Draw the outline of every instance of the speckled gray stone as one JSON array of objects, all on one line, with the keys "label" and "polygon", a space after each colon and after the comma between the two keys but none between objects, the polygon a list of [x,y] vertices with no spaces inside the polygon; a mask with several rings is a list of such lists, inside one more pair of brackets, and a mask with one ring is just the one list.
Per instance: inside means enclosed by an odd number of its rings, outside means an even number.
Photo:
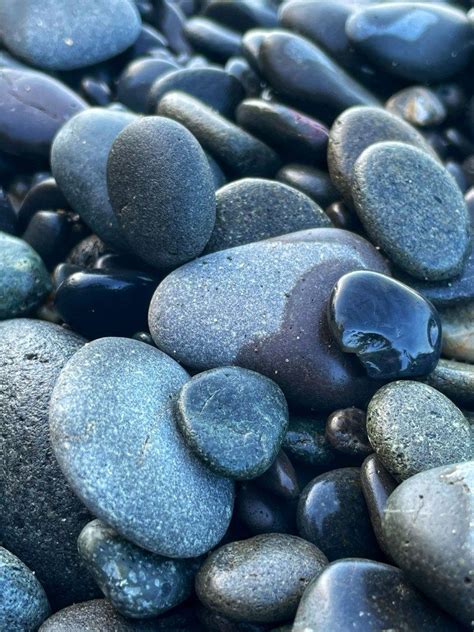
[{"label": "speckled gray stone", "polygon": [[173,398],[190,377],[176,362],[150,345],[126,338],[102,338],[90,343],[73,356],[60,375],[54,390],[50,406],[51,441],[59,464],[77,494],[95,515],[117,530],[122,536],[155,553],[171,557],[194,557],[206,552],[219,542],[228,527],[233,506],[233,483],[212,473],[188,450],[175,424],[173,413]]},{"label": "speckled gray stone", "polygon": [[162,557],[138,547],[119,536],[114,530],[99,520],[94,520],[84,527],[78,539],[78,552],[106,597],[121,614],[133,618],[143,618],[154,617],[184,601],[192,594],[194,586],[194,576],[200,565],[200,561],[195,559],[182,560]]},{"label": "speckled gray stone", "polygon": [[435,369],[426,379],[426,383],[438,390],[460,406],[470,409],[474,408],[474,366],[461,362],[446,360],[440,360]]},{"label": "speckled gray stone", "polygon": [[323,228],[303,231],[210,254],[185,265],[168,275],[157,289],[150,305],[149,320],[150,331],[158,347],[187,366],[200,370],[229,365],[236,365],[255,370],[274,380],[291,400],[307,408],[314,406],[325,410],[365,403],[376,387],[367,377],[356,359],[338,349],[331,336],[326,316],[326,304],[334,283],[344,274],[355,269],[370,269],[387,273],[385,262],[368,242],[356,235],[339,229]]},{"label": "speckled gray stone", "polygon": [[148,264],[161,268],[167,268],[179,265],[199,255],[203,250],[212,232],[215,220],[215,198],[214,181],[210,167],[202,148],[192,134],[179,123],[163,117],[144,117],[131,124],[118,135],[111,148],[107,165],[107,177],[109,196],[120,226],[132,251]]},{"label": "speckled gray stone", "polygon": [[472,520],[474,509],[473,495],[474,479],[474,461],[427,470],[402,483],[389,497],[383,520],[384,533],[391,555],[413,583],[432,599],[471,630],[474,610],[473,584],[474,580],[474,554]]},{"label": "speckled gray stone", "polygon": [[49,604],[45,593],[41,585],[29,568],[14,555],[4,548],[0,546],[0,585],[1,589],[0,602],[0,631],[5,632],[35,632],[39,626],[48,616],[50,612]]},{"label": "speckled gray stone", "polygon": [[305,587],[314,577],[318,575],[327,563],[326,557],[316,546],[295,536],[279,534],[264,534],[245,540],[227,544],[211,554],[196,576],[196,591],[199,598],[205,606],[237,621],[264,622],[284,622],[293,616]]},{"label": "speckled gray stone", "polygon": [[107,189],[106,174],[107,159],[112,144],[119,133],[136,118],[133,114],[100,108],[91,108],[76,116],[64,125],[54,139],[51,151],[51,167],[55,179],[71,206],[100,238],[110,246],[119,250],[127,250],[127,244],[111,206]]},{"label": "speckled gray stone", "polygon": [[367,147],[378,142],[393,141],[408,143],[434,155],[433,151],[420,133],[410,125],[382,108],[365,106],[357,106],[346,110],[335,120],[330,130],[328,148],[328,166],[332,181],[348,201],[352,196],[351,189],[354,165],[357,159]]},{"label": "speckled gray stone", "polygon": [[442,350],[444,356],[450,359],[474,363],[474,300],[465,304],[457,305],[445,309],[439,310],[443,329]]},{"label": "speckled gray stone", "polygon": [[471,459],[474,455],[469,424],[459,409],[445,395],[425,384],[408,380],[393,382],[381,388],[371,400],[367,413],[367,428],[369,439],[377,455],[390,473],[399,481],[431,468]]},{"label": "speckled gray stone", "polygon": [[256,478],[268,469],[278,453],[288,425],[288,407],[281,389],[271,380],[253,371],[237,367],[225,367],[204,372],[195,376],[182,387],[177,402],[177,422],[188,446],[214,471],[228,477],[242,480]]},{"label": "speckled gray stone", "polygon": [[0,323],[0,423],[2,438],[0,442],[0,542],[23,561],[35,574],[44,587],[54,608],[65,607],[73,602],[93,598],[98,592],[91,577],[80,561],[76,547],[77,538],[84,525],[91,520],[91,516],[70,488],[61,472],[52,452],[49,438],[48,407],[53,388],[60,371],[66,362],[85,343],[82,338],[52,323],[28,319],[16,319]]},{"label": "speckled gray stone", "polygon": [[6,319],[26,315],[40,305],[52,287],[50,277],[46,268],[39,255],[23,240],[0,231],[0,319]]},{"label": "speckled gray stone", "polygon": [[113,57],[133,44],[140,32],[141,22],[136,5],[128,0],[81,0],[80,12],[74,2],[58,2],[54,0],[16,0],[12,3],[8,0],[0,0],[0,33],[3,44],[14,54],[34,66],[54,70],[68,70],[85,67]]},{"label": "speckled gray stone", "polygon": [[449,279],[460,273],[470,248],[470,219],[462,193],[446,169],[425,152],[407,144],[392,142],[374,144],[365,150],[357,160],[354,167],[352,193],[358,214],[372,241],[383,249],[394,263],[416,278],[431,280]]},{"label": "speckled gray stone", "polygon": [[247,178],[230,183],[216,192],[216,222],[210,239],[204,252],[213,252],[308,228],[331,227],[331,221],[321,208],[306,195],[282,183],[258,178]]}]

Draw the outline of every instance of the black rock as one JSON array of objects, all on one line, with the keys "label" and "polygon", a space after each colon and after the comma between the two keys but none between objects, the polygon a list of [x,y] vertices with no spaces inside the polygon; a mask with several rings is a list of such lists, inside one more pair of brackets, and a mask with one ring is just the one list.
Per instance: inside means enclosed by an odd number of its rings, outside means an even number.
[{"label": "black rock", "polygon": [[299,494],[299,487],[296,473],[290,460],[284,451],[281,449],[276,458],[268,470],[253,481],[257,486],[274,494],[282,498],[290,500],[297,498]]},{"label": "black rock", "polygon": [[256,27],[271,28],[277,26],[277,16],[274,7],[266,0],[241,0],[238,2],[228,2],[228,0],[211,0],[207,4],[204,10],[204,15],[209,18],[215,20],[224,26],[244,32]]},{"label": "black rock", "polygon": [[108,105],[112,100],[112,93],[109,86],[105,81],[92,77],[84,77],[81,82],[80,87],[80,93],[91,105],[104,106]]},{"label": "black rock", "polygon": [[179,66],[171,61],[162,59],[148,58],[144,58],[135,60],[126,67],[120,76],[117,83],[117,100],[125,105],[133,111],[142,113],[146,112],[148,95],[151,87],[156,80],[163,75],[179,68]]},{"label": "black rock", "polygon": [[296,503],[289,502],[250,483],[244,485],[238,490],[235,503],[235,517],[247,530],[250,536],[268,533],[283,533],[296,534]]},{"label": "black rock", "polygon": [[201,17],[193,17],[186,22],[185,33],[188,40],[196,50],[212,60],[220,63],[225,62],[231,57],[241,54],[241,38],[240,34],[211,20]]},{"label": "black rock", "polygon": [[256,97],[260,94],[261,88],[261,80],[245,59],[242,57],[233,57],[228,60],[225,66],[226,71],[238,79],[244,88],[247,97]]},{"label": "black rock", "polygon": [[18,218],[10,200],[5,193],[3,187],[0,186],[0,231],[13,235],[17,235],[18,231]]},{"label": "black rock", "polygon": [[355,353],[366,369],[369,377],[386,380],[429,375],[435,367],[441,354],[441,322],[438,314],[431,304],[410,288],[391,278],[377,273],[360,271],[344,275],[335,285],[328,304],[328,318],[333,335],[344,352]]},{"label": "black rock", "polygon": [[140,272],[130,271],[106,272],[92,270],[72,274],[63,281],[56,291],[54,302],[57,310],[64,320],[75,331],[90,339],[107,336],[128,336],[146,327],[148,306],[157,284],[156,280]]},{"label": "black rock", "polygon": [[209,151],[227,171],[235,177],[272,177],[279,167],[279,159],[276,153],[266,145],[238,127],[198,100],[183,93],[171,92],[162,98],[158,107],[158,114],[174,119],[189,129],[205,149]]},{"label": "black rock", "polygon": [[73,224],[73,220],[71,216],[64,212],[44,211],[39,211],[32,217],[22,238],[33,247],[34,250],[40,255],[48,269],[52,269],[56,264],[64,260],[69,251],[73,245],[72,232]]},{"label": "black rock", "polygon": [[324,208],[339,199],[340,193],[332,182],[327,172],[304,164],[288,164],[280,169],[276,175],[276,179],[297,189],[304,193]]},{"label": "black rock", "polygon": [[355,212],[348,204],[343,201],[338,201],[331,204],[325,208],[325,212],[332,222],[335,227],[342,229],[347,230],[361,234],[365,234],[363,228]]},{"label": "black rock", "polygon": [[74,264],[66,263],[59,263],[55,268],[52,274],[53,286],[55,290],[60,286],[63,281],[73,274],[77,272],[81,272],[85,269],[83,267]]},{"label": "black rock", "polygon": [[366,557],[370,559],[379,559],[381,554],[375,538],[365,500],[362,492],[359,468],[350,467],[333,470],[317,477],[306,486],[302,493],[298,504],[297,523],[300,536],[312,542],[322,550],[330,561],[346,557]]},{"label": "black rock", "polygon": [[55,209],[68,209],[69,205],[53,177],[41,181],[30,188],[21,205],[18,212],[18,218],[20,223],[20,227],[26,228],[29,222],[35,213],[40,210]]},{"label": "black rock", "polygon": [[311,467],[313,471],[325,471],[331,469],[336,466],[337,460],[337,453],[329,442],[325,434],[326,421],[324,417],[302,417],[291,415],[290,422],[283,444],[284,449],[295,462],[302,463]]},{"label": "black rock", "polygon": [[369,442],[366,429],[366,416],[364,411],[356,408],[339,409],[330,415],[326,423],[326,438],[334,449],[345,454],[358,458],[362,458],[374,452]]}]

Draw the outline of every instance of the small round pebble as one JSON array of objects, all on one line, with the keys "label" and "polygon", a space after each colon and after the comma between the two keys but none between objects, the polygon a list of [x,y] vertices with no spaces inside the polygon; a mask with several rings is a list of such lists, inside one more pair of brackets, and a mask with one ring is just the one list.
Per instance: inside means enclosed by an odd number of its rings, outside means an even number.
[{"label": "small round pebble", "polygon": [[443,355],[450,359],[462,361],[470,363],[474,363],[474,300],[467,303],[440,310],[440,314],[443,331],[442,347]]},{"label": "small round pebble", "polygon": [[47,597],[41,585],[35,576],[25,564],[14,555],[4,548],[0,546],[0,584],[1,588],[0,601],[0,630],[7,632],[35,632],[41,624],[49,615],[50,609]]},{"label": "small round pebble", "polygon": [[374,145],[365,150],[357,160],[354,169],[352,193],[360,219],[373,242],[384,250],[393,262],[415,277],[426,280],[437,280],[450,279],[461,272],[470,247],[470,220],[464,198],[456,183],[445,169],[427,153],[409,145],[395,142],[385,142]]},{"label": "small round pebble", "polygon": [[228,544],[213,552],[199,571],[196,578],[196,591],[199,598],[204,605],[236,621],[263,622],[278,622],[287,620],[293,616],[305,588],[312,579],[319,574],[327,562],[326,558],[316,546],[295,536],[279,534],[266,534],[249,539]]},{"label": "small round pebble", "polygon": [[8,234],[0,232],[0,320],[16,317],[28,314],[41,304],[52,287],[48,272],[43,262],[37,253],[23,240]]},{"label": "small round pebble", "polygon": [[214,472],[235,479],[249,479],[257,477],[270,467],[280,449],[288,424],[288,410],[285,398],[280,388],[272,381],[258,373],[237,367],[227,367],[212,370],[196,375],[181,388],[177,403],[178,411],[177,422],[187,444]]},{"label": "small round pebble", "polygon": [[138,619],[154,617],[174,607],[189,597],[193,591],[195,574],[201,562],[194,559],[185,560],[165,558],[146,551],[123,539],[112,529],[99,520],[94,520],[84,527],[78,538],[78,552],[104,594],[117,610],[125,616]]},{"label": "small round pebble", "polygon": [[412,86],[412,87],[404,89],[394,95],[387,101],[386,106],[387,110],[394,114],[400,116],[409,123],[421,127],[427,127],[441,123],[447,118],[447,111],[442,101],[434,91],[422,86]]},{"label": "small round pebble", "polygon": [[337,410],[328,417],[326,425],[326,438],[335,450],[347,454],[357,457],[363,458],[372,453],[373,450],[368,439],[366,427],[366,415],[364,411],[353,407],[351,408]]},{"label": "small round pebble", "polygon": [[462,413],[450,400],[437,390],[425,384],[408,380],[393,382],[381,388],[374,396],[369,404],[367,415],[367,428],[369,439],[378,457],[391,474],[400,481],[430,468],[471,459],[474,455],[469,424]]}]

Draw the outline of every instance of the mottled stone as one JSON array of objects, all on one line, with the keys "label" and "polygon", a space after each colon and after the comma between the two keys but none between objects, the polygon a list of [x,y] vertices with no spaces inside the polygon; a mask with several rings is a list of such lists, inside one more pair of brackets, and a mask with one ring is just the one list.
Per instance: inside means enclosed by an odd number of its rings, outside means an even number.
[{"label": "mottled stone", "polygon": [[0,232],[0,319],[6,319],[26,315],[40,305],[51,289],[50,277],[43,262],[37,253],[23,240],[8,234]]},{"label": "mottled stone", "polygon": [[347,557],[366,557],[370,559],[379,559],[380,553],[375,537],[362,491],[359,468],[348,467],[333,470],[320,475],[311,481],[303,490],[298,503],[297,522],[299,535],[319,547],[330,561]]},{"label": "mottled stone", "polygon": [[461,362],[445,360],[440,360],[433,372],[425,379],[426,383],[444,394],[460,406],[470,408],[474,408],[474,366]]},{"label": "mottled stone", "polygon": [[367,428],[369,439],[382,463],[397,480],[403,480],[417,473],[434,467],[471,459],[474,455],[469,424],[462,413],[450,400],[437,390],[423,383],[410,381],[397,381],[382,387],[375,395],[369,404],[367,415]]},{"label": "mottled stone", "polygon": [[472,530],[474,471],[474,461],[432,469],[418,474],[398,487],[390,497],[384,514],[383,527],[386,540],[393,559],[405,572],[411,581],[435,602],[466,626],[471,627],[474,608],[472,585],[474,578],[474,558],[472,542]]},{"label": "mottled stone", "polygon": [[253,538],[225,545],[211,554],[198,573],[196,579],[196,591],[199,598],[205,606],[237,621],[274,622],[284,621],[293,616],[300,598],[307,584],[320,573],[328,561],[317,547],[297,537],[279,534],[257,536]]},{"label": "mottled stone", "polygon": [[343,351],[356,354],[370,377],[384,380],[424,376],[432,372],[439,359],[441,351],[441,321],[434,307],[420,295],[407,286],[389,277],[369,271],[357,271],[345,275],[338,280],[332,292],[328,305],[328,314],[329,324],[335,338]]},{"label": "mottled stone", "polygon": [[371,454],[373,450],[368,439],[366,427],[366,416],[364,411],[356,408],[348,408],[335,411],[327,418],[325,436],[333,448],[339,452],[361,458]]},{"label": "mottled stone", "polygon": [[326,318],[327,299],[334,284],[344,273],[357,269],[371,269],[387,273],[384,260],[370,244],[356,235],[337,229],[313,229],[210,254],[185,265],[173,272],[159,285],[150,305],[149,321],[150,331],[158,347],[187,366],[200,370],[235,364],[261,373],[276,381],[290,399],[307,408],[312,406],[327,409],[363,404],[374,387],[355,358],[341,352],[332,340]]},{"label": "mottled stone", "polygon": [[334,122],[330,130],[328,148],[328,166],[332,181],[348,201],[352,199],[352,182],[355,163],[364,150],[376,143],[390,141],[407,143],[434,155],[433,151],[420,133],[405,121],[381,108],[360,106],[351,108],[343,112]]},{"label": "mottled stone", "polygon": [[51,323],[26,319],[17,319],[0,323],[0,425],[2,429],[2,440],[0,444],[0,542],[23,561],[35,574],[44,587],[54,608],[63,607],[73,602],[91,598],[96,594],[92,579],[81,563],[76,550],[77,537],[83,526],[92,518],[72,491],[63,476],[52,453],[49,437],[48,408],[52,391],[60,371],[67,361],[85,343],[82,338]]},{"label": "mottled stone", "polygon": [[474,363],[474,300],[465,304],[443,309],[439,311],[441,319],[443,333],[442,340],[442,351],[444,356],[450,359]]},{"label": "mottled stone", "polygon": [[307,588],[300,603],[292,631],[297,632],[327,632],[331,630],[350,630],[354,632],[377,632],[383,630],[396,630],[402,632],[411,632],[415,630],[429,630],[433,632],[461,632],[460,627],[444,613],[431,603],[411,585],[401,570],[390,565],[365,559],[348,559],[331,563]]},{"label": "mottled stone", "polygon": [[21,560],[4,548],[0,546],[0,584],[1,588],[0,609],[0,629],[6,632],[35,632],[41,624],[48,616],[50,612],[48,600],[42,586],[31,571]]},{"label": "mottled stone", "polygon": [[442,101],[435,92],[423,86],[411,86],[400,91],[390,97],[386,104],[387,110],[396,115],[400,116],[407,122],[420,127],[427,127],[443,123],[447,116],[447,111]]},{"label": "mottled stone", "polygon": [[442,280],[454,277],[461,272],[470,249],[470,219],[463,196],[456,183],[445,169],[425,152],[406,144],[391,142],[375,144],[365,150],[357,160],[354,169],[352,193],[360,219],[373,242],[382,248],[394,263],[415,277],[427,280]]},{"label": "mottled stone", "polygon": [[194,557],[208,551],[223,537],[232,513],[233,484],[209,471],[188,450],[176,427],[173,412],[173,399],[190,377],[174,360],[149,345],[125,338],[102,338],[87,345],[75,354],[61,373],[55,387],[50,406],[51,442],[59,464],[75,491],[92,512],[130,541],[157,554],[173,557]]},{"label": "mottled stone", "polygon": [[278,453],[288,425],[288,410],[285,398],[280,388],[272,381],[258,373],[237,367],[226,367],[204,372],[195,376],[181,388],[177,402],[177,423],[187,444],[199,458],[215,472],[224,476],[242,480],[255,478],[268,469]]},{"label": "mottled stone", "polygon": [[302,193],[286,185],[274,181],[254,178],[244,178],[230,183],[216,192],[216,222],[205,252],[212,252],[238,246],[272,237],[310,228],[330,227],[331,223],[328,217],[318,205]]},{"label": "mottled stone", "polygon": [[324,417],[304,417],[292,415],[290,418],[290,423],[283,443],[283,447],[288,454],[297,462],[310,466],[314,469],[321,471],[328,470],[335,466],[337,458],[337,453],[329,442],[325,433],[326,421]]},{"label": "mottled stone", "polygon": [[166,268],[179,265],[199,255],[204,248],[211,234],[215,220],[215,205],[212,173],[203,151],[194,136],[181,125],[163,117],[146,117],[137,120],[122,131],[112,144],[107,163],[107,181],[110,200],[120,226],[133,253],[152,266]]},{"label": "mottled stone", "polygon": [[195,574],[200,564],[199,560],[191,559],[185,560],[165,558],[144,550],[122,538],[112,529],[99,520],[94,520],[84,527],[78,539],[78,552],[104,594],[117,610],[125,616],[133,618],[147,618],[156,616],[174,607],[189,597],[193,591]]},{"label": "mottled stone", "polygon": [[383,514],[388,498],[397,486],[397,482],[395,480],[384,467],[376,454],[372,454],[363,461],[361,468],[361,479],[362,489],[369,513],[373,529],[379,545],[381,549],[389,559],[390,558],[382,527],[382,522]]},{"label": "mottled stone", "polygon": [[76,116],[63,126],[55,138],[51,150],[51,168],[57,183],[71,206],[100,238],[112,247],[122,251],[127,249],[126,241],[111,206],[107,189],[106,174],[107,159],[111,147],[118,134],[128,125],[135,120],[135,116],[130,113],[99,108],[91,108]]},{"label": "mottled stone", "polygon": [[133,44],[140,32],[141,20],[135,5],[127,0],[81,0],[80,11],[72,4],[67,2],[59,3],[55,0],[43,0],[39,3],[34,0],[18,0],[13,3],[3,0],[0,4],[0,34],[3,44],[15,55],[35,66],[51,70],[68,70],[85,67],[113,57]]}]

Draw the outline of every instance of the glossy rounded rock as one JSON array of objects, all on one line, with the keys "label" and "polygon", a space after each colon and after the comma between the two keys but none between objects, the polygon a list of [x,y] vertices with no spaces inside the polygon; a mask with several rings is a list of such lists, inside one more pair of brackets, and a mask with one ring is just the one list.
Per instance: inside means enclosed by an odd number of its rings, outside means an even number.
[{"label": "glossy rounded rock", "polygon": [[435,92],[422,86],[414,86],[405,89],[395,94],[387,101],[386,106],[387,110],[396,115],[400,116],[409,123],[421,127],[427,127],[443,123],[447,116],[447,111],[441,99],[437,96]]},{"label": "glossy rounded rock", "polygon": [[54,324],[28,319],[16,319],[0,323],[0,382],[4,385],[0,390],[0,422],[4,439],[0,444],[0,540],[5,547],[20,558],[35,574],[44,587],[54,608],[65,607],[73,602],[91,598],[96,594],[92,579],[80,562],[76,548],[77,537],[83,527],[91,518],[88,512],[72,491],[63,476],[52,453],[49,437],[48,408],[52,391],[60,371],[67,361],[85,342],[80,337]]},{"label": "glossy rounded rock", "polygon": [[331,630],[350,630],[356,632],[378,632],[382,630],[399,630],[405,632],[416,630],[429,630],[433,632],[461,632],[460,627],[444,613],[431,603],[409,583],[402,571],[394,566],[366,559],[348,559],[331,563],[307,588],[300,603],[293,628],[293,632],[327,632]]},{"label": "glossy rounded rock", "polygon": [[177,402],[177,423],[188,446],[214,471],[226,477],[245,480],[257,477],[267,470],[276,457],[288,425],[288,410],[285,398],[279,387],[272,381],[258,373],[237,367],[216,368],[196,375],[182,387]]},{"label": "glossy rounded rock", "polygon": [[438,313],[423,297],[394,279],[377,273],[364,271],[350,273],[341,277],[334,287],[328,305],[328,318],[332,333],[343,351],[356,354],[370,377],[385,380],[428,375],[435,367],[439,359],[441,350],[441,323]]},{"label": "glossy rounded rock", "polygon": [[127,0],[81,0],[80,12],[70,3],[58,3],[54,0],[42,0],[41,4],[32,0],[23,0],[13,3],[7,1],[0,3],[0,15],[2,43],[15,55],[35,66],[51,70],[68,70],[88,66],[113,57],[127,48],[136,40],[140,32],[141,20],[135,5]]},{"label": "glossy rounded rock", "polygon": [[231,517],[233,500],[233,483],[208,471],[189,451],[176,428],[173,412],[173,398],[190,377],[177,363],[150,345],[124,338],[102,338],[87,345],[72,358],[61,373],[55,387],[50,406],[51,441],[58,463],[78,495],[93,513],[135,544],[160,555],[175,557],[191,557],[200,555],[215,546],[224,534]]},{"label": "glossy rounded rock", "polygon": [[73,222],[72,217],[63,212],[45,211],[39,211],[34,215],[29,223],[27,228],[22,237],[22,239],[30,245],[41,258],[48,269],[52,269],[56,264],[64,260],[73,245],[73,238],[72,234]]},{"label": "glossy rounded rock", "polygon": [[16,155],[36,157],[48,157],[54,136],[66,121],[87,107],[86,102],[59,81],[39,72],[8,69],[0,69],[0,150]]},{"label": "glossy rounded rock", "polygon": [[431,82],[442,81],[454,76],[464,69],[469,61],[473,43],[472,28],[464,12],[455,8],[431,3],[397,2],[394,6],[390,3],[363,7],[346,22],[346,32],[353,45],[373,62],[391,73],[413,81]]},{"label": "glossy rounded rock", "polygon": [[294,502],[290,503],[258,487],[253,483],[241,485],[237,492],[234,517],[247,531],[248,535],[258,535],[272,533],[296,534],[296,507]]},{"label": "glossy rounded rock", "polygon": [[431,468],[471,459],[474,455],[469,424],[459,409],[446,397],[438,391],[424,383],[409,381],[397,381],[382,387],[375,395],[369,404],[367,415],[367,428],[369,439],[377,455],[390,473],[399,481]]},{"label": "glossy rounded rock", "polygon": [[366,416],[364,411],[356,408],[348,408],[335,411],[329,416],[326,423],[326,430],[325,434],[327,439],[333,448],[339,452],[360,458],[362,458],[374,452],[369,442],[366,429]]},{"label": "glossy rounded rock", "polygon": [[21,228],[26,229],[29,223],[36,212],[46,209],[65,210],[69,208],[69,204],[57,184],[54,178],[49,177],[35,184],[29,189],[18,210],[18,218]]},{"label": "glossy rounded rock", "polygon": [[326,558],[317,547],[297,537],[279,534],[267,534],[225,545],[212,553],[198,573],[196,579],[196,591],[199,598],[205,606],[237,621],[262,622],[274,622],[285,621],[293,616],[300,598],[307,584],[318,575],[327,563]]},{"label": "glossy rounded rock", "polygon": [[107,162],[107,180],[110,199],[119,224],[132,251],[145,262],[155,267],[166,268],[179,265],[199,255],[210,237],[215,221],[215,204],[212,174],[204,153],[195,138],[182,125],[163,117],[145,117],[131,124],[120,133],[112,145]]},{"label": "glossy rounded rock", "polygon": [[117,100],[135,112],[144,113],[147,111],[147,107],[148,95],[151,87],[159,77],[178,69],[178,65],[170,60],[151,58],[141,58],[133,61],[128,65],[120,76],[117,82]]},{"label": "glossy rounded rock", "polygon": [[133,618],[147,618],[156,616],[174,607],[185,600],[193,591],[195,574],[200,564],[199,560],[174,560],[156,555],[138,547],[122,538],[112,529],[99,520],[94,520],[84,527],[78,538],[78,550],[81,557],[106,597],[122,615]]},{"label": "glossy rounded rock", "polygon": [[111,206],[107,189],[106,176],[107,158],[111,147],[118,134],[136,118],[130,113],[95,108],[91,108],[64,125],[54,140],[51,152],[51,164],[54,177],[72,207],[92,229],[100,237],[107,243],[120,250],[126,249],[127,245]]},{"label": "glossy rounded rock", "polygon": [[331,178],[346,200],[352,200],[352,185],[354,166],[357,160],[364,150],[376,143],[390,141],[407,143],[425,151],[431,155],[436,155],[421,134],[410,125],[398,117],[381,108],[367,107],[354,107],[343,112],[334,122],[330,130],[328,149],[328,165]]},{"label": "glossy rounded rock", "polygon": [[158,107],[158,114],[174,119],[186,127],[197,139],[201,144],[223,167],[227,171],[235,177],[272,177],[279,167],[279,159],[277,154],[266,145],[220,115],[202,102],[184,93],[173,92],[167,94],[162,98]]},{"label": "glossy rounded rock", "polygon": [[332,469],[336,465],[337,453],[329,441],[325,433],[326,421],[324,417],[306,417],[291,415],[288,429],[283,443],[283,447],[290,457],[296,462],[310,466],[312,470],[321,471]]},{"label": "glossy rounded rock", "polygon": [[327,172],[307,165],[290,163],[280,169],[276,175],[276,180],[280,181],[304,193],[323,208],[327,208],[326,207],[340,198],[339,192],[332,182]]},{"label": "glossy rounded rock", "polygon": [[68,276],[56,291],[54,299],[55,306],[62,318],[73,330],[89,339],[107,336],[128,336],[141,329],[146,328],[148,307],[157,284],[156,280],[146,274],[129,270],[106,272],[98,270],[80,271]]},{"label": "glossy rounded rock", "polygon": [[25,315],[31,312],[42,303],[51,288],[50,277],[42,260],[26,241],[5,233],[0,233],[0,319],[6,319]]},{"label": "glossy rounded rock", "polygon": [[272,237],[310,228],[330,227],[331,223],[324,211],[314,202],[302,193],[284,184],[265,179],[245,178],[230,183],[216,192],[216,224],[204,252],[208,253],[266,239]]},{"label": "glossy rounded rock", "polygon": [[354,169],[352,193],[361,222],[374,243],[382,248],[394,263],[415,277],[427,280],[442,280],[454,277],[461,272],[470,249],[470,221],[466,205],[461,192],[447,171],[425,152],[406,144],[395,142],[387,142],[374,145],[365,150],[357,160]]},{"label": "glossy rounded rock", "polygon": [[474,363],[474,301],[440,310],[443,331],[442,350],[445,357],[456,360]]},{"label": "glossy rounded rock", "polygon": [[472,540],[472,530],[474,471],[474,461],[427,470],[402,483],[391,495],[384,514],[383,529],[391,555],[413,583],[436,603],[456,618],[466,627],[471,627],[474,604],[472,585],[474,580]]},{"label": "glossy rounded rock", "polygon": [[254,481],[257,486],[278,496],[290,500],[298,497],[300,491],[295,470],[290,460],[284,451],[281,449],[276,458],[270,467]]},{"label": "glossy rounded rock", "polygon": [[366,557],[372,559],[379,559],[380,553],[375,537],[362,491],[359,468],[349,467],[332,470],[317,477],[306,486],[299,499],[297,517],[298,531],[300,536],[313,543],[320,548],[330,561],[346,557]]},{"label": "glossy rounded rock", "polygon": [[41,585],[29,568],[14,555],[0,546],[0,584],[2,588],[0,603],[0,629],[10,632],[35,632],[41,624],[48,616],[50,612],[49,604],[45,593]]},{"label": "glossy rounded rock", "polygon": [[265,0],[241,0],[235,3],[230,3],[226,0],[212,0],[206,4],[204,15],[222,24],[243,32],[256,27],[269,28],[277,26],[277,17],[275,9],[270,3]]},{"label": "glossy rounded rock", "polygon": [[327,301],[334,283],[343,274],[356,269],[372,269],[386,273],[385,262],[370,244],[356,235],[336,229],[328,228],[303,231],[210,254],[187,264],[169,275],[158,287],[150,305],[149,320],[150,331],[158,347],[187,366],[199,370],[234,364],[257,371],[276,381],[290,400],[306,408],[317,407],[324,410],[361,404],[370,396],[373,386],[356,359],[339,351],[330,334],[326,316]]}]

